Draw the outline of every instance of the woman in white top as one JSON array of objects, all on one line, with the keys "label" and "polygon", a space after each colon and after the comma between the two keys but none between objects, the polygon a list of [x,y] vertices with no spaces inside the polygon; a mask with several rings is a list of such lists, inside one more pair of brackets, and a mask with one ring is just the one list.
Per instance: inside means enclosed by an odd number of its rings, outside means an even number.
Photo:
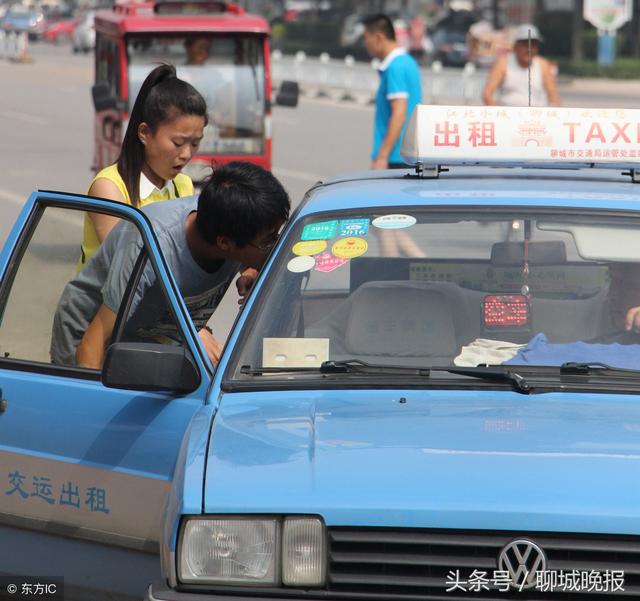
[{"label": "woman in white top", "polygon": [[[484,104],[489,105],[516,106],[529,106],[529,56],[531,57],[531,106],[557,106],[561,103],[556,87],[555,70],[551,63],[538,55],[541,37],[536,25],[521,25],[516,30],[513,52],[496,60],[490,72],[482,95]],[[529,39],[531,51],[529,55]],[[498,98],[494,99],[496,91]]]}]

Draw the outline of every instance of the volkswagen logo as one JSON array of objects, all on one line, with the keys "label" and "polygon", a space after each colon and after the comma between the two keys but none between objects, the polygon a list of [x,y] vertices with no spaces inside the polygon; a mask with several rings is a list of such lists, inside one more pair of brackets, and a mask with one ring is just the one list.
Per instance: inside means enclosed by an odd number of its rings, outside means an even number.
[{"label": "volkswagen logo", "polygon": [[524,539],[519,539],[511,542],[502,549],[498,557],[498,569],[507,572],[511,578],[511,586],[522,590],[531,588],[536,585],[536,573],[539,571],[546,571],[547,567],[547,559],[542,549],[532,541]]}]

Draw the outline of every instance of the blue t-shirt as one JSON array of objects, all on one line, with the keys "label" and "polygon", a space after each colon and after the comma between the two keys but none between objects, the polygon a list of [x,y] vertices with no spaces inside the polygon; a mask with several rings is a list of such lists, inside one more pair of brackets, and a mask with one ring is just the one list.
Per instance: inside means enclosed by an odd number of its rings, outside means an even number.
[{"label": "blue t-shirt", "polygon": [[400,136],[388,158],[389,163],[402,163],[403,161],[400,155],[400,148],[407,121],[416,105],[421,102],[421,80],[418,65],[412,57],[400,49],[393,51],[390,62],[385,66],[386,58],[380,71],[380,82],[376,97],[373,151],[371,156],[372,160],[376,159],[381,145],[386,134],[391,113],[391,100],[398,98],[407,98],[407,117]]}]

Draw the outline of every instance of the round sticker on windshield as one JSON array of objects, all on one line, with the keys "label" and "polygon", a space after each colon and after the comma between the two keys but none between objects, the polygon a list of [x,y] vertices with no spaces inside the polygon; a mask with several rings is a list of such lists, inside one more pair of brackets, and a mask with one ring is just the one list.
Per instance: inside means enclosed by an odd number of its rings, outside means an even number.
[{"label": "round sticker on windshield", "polygon": [[387,215],[381,216],[372,221],[372,224],[376,227],[382,229],[400,229],[413,226],[417,221],[415,217],[409,215],[399,214],[391,214]]},{"label": "round sticker on windshield", "polygon": [[338,240],[332,245],[332,252],[334,256],[343,259],[351,259],[362,255],[367,251],[368,247],[367,241],[361,238],[353,237],[349,237]]},{"label": "round sticker on windshield", "polygon": [[327,242],[324,240],[315,240],[313,241],[302,241],[295,244],[292,248],[292,252],[297,255],[302,256],[315,255],[320,253],[324,251],[327,247]]},{"label": "round sticker on windshield", "polygon": [[315,266],[315,261],[314,257],[308,256],[299,256],[290,260],[287,265],[287,269],[292,272],[297,273],[301,273],[307,271],[311,269]]}]

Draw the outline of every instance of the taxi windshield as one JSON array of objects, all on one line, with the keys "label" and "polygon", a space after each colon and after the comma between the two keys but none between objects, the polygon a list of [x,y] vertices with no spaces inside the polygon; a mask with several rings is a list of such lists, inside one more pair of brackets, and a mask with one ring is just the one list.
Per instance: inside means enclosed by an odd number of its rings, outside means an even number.
[{"label": "taxi windshield", "polygon": [[333,362],[413,367],[508,365],[557,367],[575,364],[640,370],[640,336],[625,324],[634,307],[640,307],[640,220],[628,214],[597,211],[513,209],[396,207],[372,210],[346,210],[308,217],[300,221],[283,241],[239,339],[228,374],[235,380],[261,376],[292,379],[320,377]]},{"label": "taxi windshield", "polygon": [[132,107],[143,81],[151,70],[161,62],[175,64],[178,77],[192,84],[204,97],[208,108],[209,118],[199,150],[200,155],[255,154],[263,153],[265,104],[265,79],[263,55],[263,44],[261,36],[208,34],[165,36],[134,35],[127,38],[129,94],[129,112]]}]

